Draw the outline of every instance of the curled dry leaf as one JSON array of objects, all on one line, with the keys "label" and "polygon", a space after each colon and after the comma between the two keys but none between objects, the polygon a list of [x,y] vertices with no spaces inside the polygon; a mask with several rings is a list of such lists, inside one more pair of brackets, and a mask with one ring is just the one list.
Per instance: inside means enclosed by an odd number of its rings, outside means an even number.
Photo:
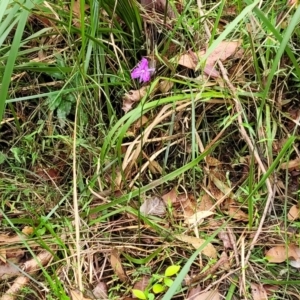
[{"label": "curled dry leaf", "polygon": [[[175,235],[175,238],[179,240],[187,243],[191,245],[196,249],[197,249],[206,242],[204,239],[199,238],[185,235],[181,234],[182,235]],[[202,253],[205,255],[211,258],[217,258],[217,252],[214,246],[210,243],[209,243],[203,248]]]},{"label": "curled dry leaf", "polygon": [[122,108],[125,113],[132,109],[133,104],[137,102],[141,102],[139,101],[146,95],[148,87],[142,87],[141,89],[137,90],[131,90],[123,96],[122,101],[123,99],[123,106]]},{"label": "curled dry leaf", "polygon": [[127,282],[127,276],[123,268],[121,260],[119,254],[118,250],[115,248],[113,248],[111,252],[111,256],[110,259],[111,265],[115,273],[122,282]]},{"label": "curled dry leaf", "polygon": [[94,294],[95,298],[100,299],[107,299],[108,297],[108,291],[107,286],[105,282],[102,282],[100,281],[93,290],[93,296]]},{"label": "curled dry leaf", "polygon": [[166,214],[166,206],[164,202],[161,198],[155,196],[145,200],[143,204],[142,204],[140,208],[140,212],[146,216],[149,215],[162,216]]},{"label": "curled dry leaf", "polygon": [[252,283],[251,284],[251,292],[253,300],[268,300],[268,297],[266,292],[263,286],[258,284]]},{"label": "curled dry leaf", "polygon": [[293,221],[299,219],[300,213],[299,209],[297,205],[293,205],[290,209],[288,215],[288,220]]}]

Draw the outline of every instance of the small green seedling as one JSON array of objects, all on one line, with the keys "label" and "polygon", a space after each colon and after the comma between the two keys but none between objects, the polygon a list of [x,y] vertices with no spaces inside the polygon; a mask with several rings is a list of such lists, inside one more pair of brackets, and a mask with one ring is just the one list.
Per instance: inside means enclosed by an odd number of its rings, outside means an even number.
[{"label": "small green seedling", "polygon": [[153,274],[150,282],[155,282],[153,285],[150,283],[150,287],[143,291],[137,289],[133,289],[132,292],[137,299],[148,300],[152,300],[156,299],[154,294],[159,294],[164,292],[167,288],[171,287],[174,281],[170,278],[178,273],[180,269],[180,266],[174,265],[170,265],[165,271],[164,275],[154,274],[154,276]]}]

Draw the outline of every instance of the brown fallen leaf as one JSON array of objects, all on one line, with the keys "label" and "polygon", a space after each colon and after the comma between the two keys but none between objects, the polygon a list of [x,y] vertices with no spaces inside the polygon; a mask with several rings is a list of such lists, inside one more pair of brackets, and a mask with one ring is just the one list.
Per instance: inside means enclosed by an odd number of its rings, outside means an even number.
[{"label": "brown fallen leaf", "polygon": [[196,55],[191,55],[191,53],[187,53],[180,55],[177,64],[185,67],[189,69],[195,70],[196,66],[197,66],[197,62]]},{"label": "brown fallen leaf", "polygon": [[[146,116],[142,115],[141,118],[140,118],[134,123],[132,127],[133,127],[133,133],[134,137],[136,135],[136,131],[143,127],[146,123],[147,125],[148,119]],[[125,150],[124,154],[126,152]]]},{"label": "brown fallen leaf", "polygon": [[229,234],[225,231],[221,231],[218,235],[218,236],[222,241],[225,249],[233,249],[233,246],[230,239]]},{"label": "brown fallen leaf", "polygon": [[0,261],[2,261],[5,265],[7,261],[6,260],[7,258],[6,253],[6,249],[5,248],[1,248],[0,251]]},{"label": "brown fallen leaf", "polygon": [[198,211],[191,216],[185,219],[185,221],[184,221],[186,224],[195,226],[201,224],[204,220],[206,218],[215,213],[211,211]]},{"label": "brown fallen leaf", "polygon": [[10,278],[15,276],[20,275],[20,271],[17,265],[13,264],[5,263],[7,264],[0,264],[0,280],[2,280]]},{"label": "brown fallen leaf", "polygon": [[119,254],[118,250],[115,248],[114,247],[111,251],[111,255],[110,259],[111,265],[114,271],[114,272],[122,282],[127,282],[128,279],[126,274],[123,268],[121,260]]},{"label": "brown fallen leaf", "polygon": [[223,204],[224,209],[230,217],[236,220],[241,221],[248,221],[248,215],[240,209],[240,204],[236,203],[233,199],[229,198],[224,201],[224,206]]},{"label": "brown fallen leaf", "polygon": [[274,263],[281,263],[287,260],[287,259],[291,259],[297,261],[300,259],[300,248],[297,246],[292,244],[287,247],[285,245],[273,247],[266,252],[265,256],[268,261]]},{"label": "brown fallen leaf", "polygon": [[235,54],[239,48],[241,46],[242,42],[241,40],[237,41],[222,41],[213,51],[208,57],[206,61],[206,66],[214,66],[215,64],[218,60],[223,61],[224,61]]},{"label": "brown fallen leaf", "polygon": [[187,296],[187,300],[193,300],[197,299],[196,297],[200,294],[201,290],[201,288],[199,284],[198,285],[190,290]]},{"label": "brown fallen leaf", "polygon": [[163,169],[160,165],[156,160],[152,160],[152,162],[149,158],[149,163],[148,167],[150,172],[153,174],[158,174],[162,175],[163,171]]},{"label": "brown fallen leaf", "polygon": [[199,300],[219,300],[221,299],[220,296],[219,292],[216,290],[211,290],[213,291],[204,292],[204,293],[192,296],[193,297],[188,299]]},{"label": "brown fallen leaf", "polygon": [[[212,52],[208,57],[205,65],[203,70],[205,74],[211,77],[215,78],[219,78],[220,76],[219,72],[215,68],[217,60],[224,61],[230,57],[233,57],[236,53],[236,59],[242,56],[243,52],[238,50],[241,45],[241,40],[238,41],[222,41]],[[196,70],[197,64],[206,53],[206,50],[201,50],[197,52],[190,51],[187,53],[180,55],[178,59],[178,64],[190,69]],[[208,45],[205,46],[208,47]]]},{"label": "brown fallen leaf", "polygon": [[[20,255],[19,256],[23,254],[25,252],[21,252],[18,250],[13,250],[5,248],[1,248],[0,251],[0,262],[2,261],[5,265],[7,261],[6,260],[7,258],[16,257],[16,254]],[[26,236],[22,234],[18,235],[11,236],[5,235],[0,235],[0,242],[6,244],[11,245],[9,244],[14,244],[21,241],[23,238],[26,239]]]},{"label": "brown fallen leaf", "polygon": [[211,208],[214,206],[214,203],[211,197],[206,193],[200,198],[200,200],[201,198],[199,206],[198,204],[197,210],[202,211],[213,211],[216,210]]},{"label": "brown fallen leaf", "polygon": [[162,80],[159,82],[159,86],[158,88],[161,93],[166,93],[170,91],[174,85],[174,82],[169,80]]},{"label": "brown fallen leaf", "polygon": [[281,164],[280,167],[280,168],[286,170],[284,169],[293,170],[299,170],[300,168],[300,158],[295,158],[297,159],[291,160],[289,161]]},{"label": "brown fallen leaf", "polygon": [[291,260],[289,261],[289,265],[290,265],[295,268],[300,269],[300,259],[296,260]]},{"label": "brown fallen leaf", "polygon": [[175,186],[173,189],[164,195],[163,194],[162,198],[166,204],[166,205],[171,204],[175,204],[177,201],[177,192]]},{"label": "brown fallen leaf", "polygon": [[205,160],[207,165],[210,167],[216,167],[221,165],[223,164],[225,163],[223,163],[217,159],[209,155],[208,155]]},{"label": "brown fallen leaf", "polygon": [[144,201],[140,208],[140,212],[144,215],[146,216],[149,215],[162,216],[166,214],[166,206],[164,202],[161,198],[155,196],[150,198],[149,198]]},{"label": "brown fallen leaf", "polygon": [[148,87],[145,86],[138,90],[131,90],[123,96],[123,105],[122,110],[126,113],[130,110],[131,110],[134,103],[138,102],[146,95]]},{"label": "brown fallen leaf", "polygon": [[[222,193],[224,195],[226,195],[226,197],[230,197],[233,198],[234,196],[233,191],[232,193],[232,188],[227,185],[223,180],[220,180],[220,179],[222,175],[223,174],[217,174],[221,172],[219,172],[211,170],[211,171],[209,174],[209,178],[214,184]],[[218,178],[219,176],[220,178]]]},{"label": "brown fallen leaf", "polygon": [[213,65],[209,65],[207,63],[204,67],[203,72],[208,76],[212,78],[219,78],[221,77],[219,72],[217,71]]},{"label": "brown fallen leaf", "polygon": [[272,294],[276,291],[279,290],[279,286],[267,284],[264,284],[263,287],[267,294],[267,295],[271,295]]},{"label": "brown fallen leaf", "polygon": [[100,299],[107,299],[108,297],[108,291],[107,286],[105,282],[100,281],[93,290],[93,296],[94,294],[95,298]]},{"label": "brown fallen leaf", "polygon": [[[204,239],[198,238],[181,234],[179,235],[175,235],[175,238],[179,240],[187,243],[191,245],[196,249],[197,249],[206,242]],[[210,243],[209,243],[203,248],[202,253],[205,255],[211,258],[217,258],[217,252],[214,246]]]},{"label": "brown fallen leaf", "polygon": [[[151,277],[149,276],[143,276],[140,280],[135,283],[133,289],[136,290],[145,291],[147,288],[149,284]],[[132,296],[134,297],[134,293]]]},{"label": "brown fallen leaf", "polygon": [[263,286],[255,283],[251,283],[251,292],[253,300],[268,300],[268,297],[266,292]]},{"label": "brown fallen leaf", "polygon": [[161,80],[158,85],[158,90],[162,93],[168,93],[174,85],[174,82],[170,80]]},{"label": "brown fallen leaf", "polygon": [[1,300],[14,300],[16,299],[15,295],[18,295],[20,290],[30,281],[30,278],[27,276],[20,276],[16,278],[13,283],[14,284],[10,285],[10,288],[5,292],[6,293],[1,295]]},{"label": "brown fallen leaf", "polygon": [[299,219],[300,215],[300,211],[297,205],[293,205],[290,209],[288,215],[288,219],[289,221],[293,221]]},{"label": "brown fallen leaf", "polygon": [[7,244],[11,244],[16,243],[22,241],[22,239],[24,239],[28,238],[24,235],[20,235],[22,234],[18,235],[10,236],[6,235],[2,234],[4,235],[0,235],[0,242],[7,243]]},{"label": "brown fallen leaf", "polygon": [[[80,2],[79,0],[75,0],[73,3],[73,9],[72,9],[74,13],[80,17]],[[89,5],[85,4],[84,7],[85,5],[84,10],[85,10],[89,9]]]}]

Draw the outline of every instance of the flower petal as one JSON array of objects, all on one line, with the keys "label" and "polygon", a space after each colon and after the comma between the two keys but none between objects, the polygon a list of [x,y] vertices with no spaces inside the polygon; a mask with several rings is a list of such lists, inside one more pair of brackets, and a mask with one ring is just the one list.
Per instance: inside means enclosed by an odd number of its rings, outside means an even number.
[{"label": "flower petal", "polygon": [[151,76],[151,72],[155,71],[153,69],[149,69],[149,63],[147,59],[146,58],[142,58],[138,65],[137,65],[131,73],[131,78],[134,79],[139,79],[139,82],[146,82],[150,80]]},{"label": "flower petal", "polygon": [[150,73],[147,69],[147,71],[141,73],[140,80],[143,82],[147,82],[149,81],[151,76],[150,77]]},{"label": "flower petal", "polygon": [[141,72],[141,71],[138,67],[134,69],[131,73],[131,78],[134,79],[140,78]]},{"label": "flower petal", "polygon": [[148,60],[146,58],[142,58],[141,63],[140,61],[139,67],[144,70],[147,70],[149,68],[148,64]]}]

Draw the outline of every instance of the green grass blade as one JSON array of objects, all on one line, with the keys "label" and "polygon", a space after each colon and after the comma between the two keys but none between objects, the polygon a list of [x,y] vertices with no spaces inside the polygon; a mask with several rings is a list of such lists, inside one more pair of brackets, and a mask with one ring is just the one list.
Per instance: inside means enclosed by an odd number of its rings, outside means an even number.
[{"label": "green grass blade", "polygon": [[[18,50],[20,45],[24,30],[30,11],[34,4],[30,1],[28,1],[23,6],[28,9],[22,8],[20,15],[18,16],[19,20],[18,24],[10,50],[10,54],[8,58],[3,77],[0,90],[0,120],[2,119],[4,112],[8,91],[10,84],[15,62],[18,55]],[[21,10],[21,4],[20,7]]]}]

